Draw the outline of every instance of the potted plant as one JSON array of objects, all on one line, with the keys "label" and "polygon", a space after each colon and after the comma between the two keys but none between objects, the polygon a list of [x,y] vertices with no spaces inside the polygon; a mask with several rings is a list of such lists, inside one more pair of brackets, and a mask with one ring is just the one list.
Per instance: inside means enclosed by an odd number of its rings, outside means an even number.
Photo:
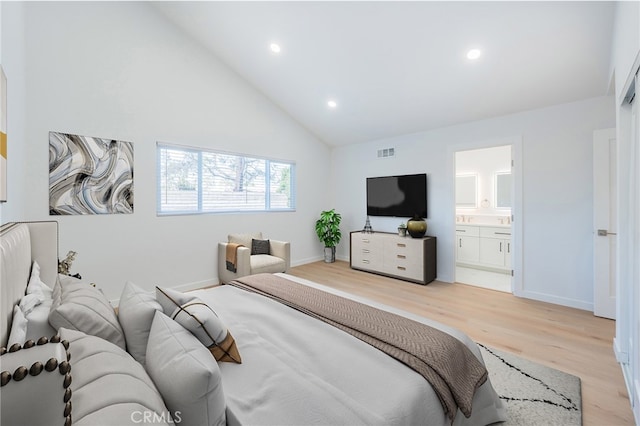
[{"label": "potted plant", "polygon": [[404,237],[406,236],[407,228],[405,223],[403,221],[398,227],[398,235],[402,237]]},{"label": "potted plant", "polygon": [[320,217],[316,222],[315,227],[316,233],[321,242],[323,242],[325,246],[324,253],[324,261],[327,263],[331,263],[335,262],[335,249],[341,238],[341,232],[339,228],[341,220],[341,215],[335,211],[335,208],[330,210],[321,212]]}]

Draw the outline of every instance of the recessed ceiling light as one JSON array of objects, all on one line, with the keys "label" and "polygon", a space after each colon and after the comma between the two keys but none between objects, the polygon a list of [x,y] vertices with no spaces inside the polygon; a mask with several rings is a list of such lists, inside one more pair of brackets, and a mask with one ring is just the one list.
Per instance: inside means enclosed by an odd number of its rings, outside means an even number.
[{"label": "recessed ceiling light", "polygon": [[478,49],[472,49],[467,52],[467,58],[471,60],[475,60],[479,58],[481,55],[481,51]]},{"label": "recessed ceiling light", "polygon": [[280,53],[281,49],[281,48],[278,44],[274,43],[271,43],[270,46],[270,50],[274,53]]},{"label": "recessed ceiling light", "polygon": [[337,102],[334,100],[330,100],[327,102],[327,106],[332,109],[335,109],[337,106]]}]

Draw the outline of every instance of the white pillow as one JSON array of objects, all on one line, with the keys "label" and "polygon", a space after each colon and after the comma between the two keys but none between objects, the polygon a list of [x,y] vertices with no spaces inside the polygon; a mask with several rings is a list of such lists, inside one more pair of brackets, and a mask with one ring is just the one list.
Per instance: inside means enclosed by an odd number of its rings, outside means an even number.
[{"label": "white pillow", "polygon": [[3,373],[3,379],[0,402],[0,424],[5,425],[59,425],[71,423],[71,414],[70,368],[67,359],[67,353],[63,344],[46,342],[39,344],[26,344],[18,351],[4,353],[0,357]]},{"label": "white pillow", "polygon": [[53,328],[57,330],[61,327],[73,330],[78,330],[84,333],[105,339],[117,345],[122,349],[126,349],[125,337],[114,309],[101,291],[95,287],[81,283],[70,285],[60,285],[60,299],[54,298],[49,315],[49,322]]},{"label": "white pillow", "polygon": [[[171,418],[164,402],[154,383],[141,365],[123,350],[106,340],[77,331],[60,328],[60,337],[69,342],[70,361],[72,365],[72,380],[71,385],[73,410],[72,417],[74,426],[83,425],[129,425],[149,423],[158,424],[172,424]],[[149,419],[146,423],[145,418]]]},{"label": "white pillow", "polygon": [[12,345],[17,343],[21,345],[25,344],[27,331],[28,322],[25,316],[19,306],[15,304],[14,309],[12,323],[7,345],[9,349]]},{"label": "white pillow", "polygon": [[20,299],[19,306],[22,311],[24,315],[29,315],[34,309],[34,308],[42,303],[42,301],[38,295],[34,294],[27,294]]},{"label": "white pillow", "polygon": [[156,298],[163,308],[164,313],[191,332],[203,345],[207,347],[218,361],[241,363],[241,358],[233,337],[215,311],[197,297],[172,290],[156,287]]},{"label": "white pillow", "polygon": [[26,340],[32,340],[37,341],[39,338],[44,336],[49,338],[57,334],[56,330],[50,325],[48,319],[52,302],[50,299],[37,306],[27,315],[25,315],[27,322]]},{"label": "white pillow", "polygon": [[26,294],[33,294],[37,296],[40,302],[40,303],[52,298],[52,289],[43,282],[40,277],[40,267],[36,260],[32,265],[31,273],[28,285],[27,284]]},{"label": "white pillow", "polygon": [[180,426],[218,425],[222,426],[226,425],[226,405],[220,371],[217,363],[206,348],[188,331],[162,313],[156,311],[152,324],[146,354],[146,368],[162,395],[167,406],[171,412],[181,417]]},{"label": "white pillow", "polygon": [[154,315],[157,310],[162,311],[162,306],[155,300],[155,292],[148,292],[137,286],[131,282],[127,281],[121,294],[118,312],[118,318],[124,332],[128,352],[139,362],[143,365],[145,365],[147,343]]}]

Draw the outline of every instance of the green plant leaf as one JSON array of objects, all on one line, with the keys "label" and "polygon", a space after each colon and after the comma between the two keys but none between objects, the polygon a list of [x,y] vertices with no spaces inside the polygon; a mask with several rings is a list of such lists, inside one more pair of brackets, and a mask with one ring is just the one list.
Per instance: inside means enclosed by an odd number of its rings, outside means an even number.
[{"label": "green plant leaf", "polygon": [[316,233],[320,241],[324,243],[326,247],[335,247],[339,242],[342,236],[339,227],[341,220],[341,215],[335,212],[335,209],[320,212],[320,217],[316,222],[315,227]]}]

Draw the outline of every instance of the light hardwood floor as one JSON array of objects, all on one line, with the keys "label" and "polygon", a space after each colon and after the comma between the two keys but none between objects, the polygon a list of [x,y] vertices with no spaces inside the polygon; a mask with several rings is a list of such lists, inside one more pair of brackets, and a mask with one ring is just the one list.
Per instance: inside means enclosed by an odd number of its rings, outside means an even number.
[{"label": "light hardwood floor", "polygon": [[348,262],[338,261],[332,264],[317,262],[292,268],[290,274],[415,313],[455,327],[465,332],[475,341],[569,373],[580,377],[582,382],[583,425],[633,425],[634,421],[622,373],[613,353],[612,344],[615,332],[615,321],[596,317],[590,312],[516,297],[510,294],[462,284],[449,284],[435,281],[424,286],[350,269]]}]

